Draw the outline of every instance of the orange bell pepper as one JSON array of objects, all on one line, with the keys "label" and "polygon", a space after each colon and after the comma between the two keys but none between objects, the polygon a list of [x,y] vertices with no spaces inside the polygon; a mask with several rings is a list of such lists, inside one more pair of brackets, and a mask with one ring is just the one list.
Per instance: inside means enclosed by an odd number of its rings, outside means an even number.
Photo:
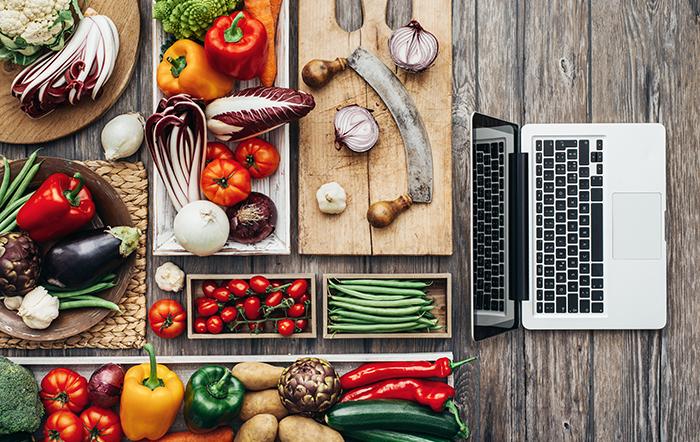
[{"label": "orange bell pepper", "polygon": [[196,98],[200,98],[207,101],[226,96],[233,88],[236,80],[215,70],[208,61],[204,47],[193,41],[185,39],[177,40],[164,54],[163,59],[157,69],[157,84],[161,91],[168,97],[179,94],[184,93]]}]

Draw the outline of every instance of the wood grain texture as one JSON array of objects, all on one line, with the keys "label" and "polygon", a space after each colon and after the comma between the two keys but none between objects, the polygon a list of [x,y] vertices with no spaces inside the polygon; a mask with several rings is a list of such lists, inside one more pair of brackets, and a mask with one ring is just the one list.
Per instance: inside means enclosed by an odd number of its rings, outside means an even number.
[{"label": "wood grain texture", "polygon": [[19,109],[18,100],[7,92],[11,89],[12,82],[21,69],[17,68],[10,69],[4,64],[0,70],[0,114],[4,116],[0,120],[0,142],[17,144],[24,143],[41,143],[57,139],[82,129],[110,109],[130,84],[136,61],[136,56],[140,26],[140,17],[138,0],[127,0],[116,2],[112,0],[93,0],[89,6],[112,19],[120,36],[119,54],[112,74],[96,101],[89,96],[84,98],[78,106],[64,105],[42,119],[31,119]]}]

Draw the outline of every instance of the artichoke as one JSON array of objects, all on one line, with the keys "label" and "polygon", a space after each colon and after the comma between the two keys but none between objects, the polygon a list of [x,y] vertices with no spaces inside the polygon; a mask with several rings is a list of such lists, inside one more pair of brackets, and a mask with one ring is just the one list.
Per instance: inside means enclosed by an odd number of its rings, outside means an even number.
[{"label": "artichoke", "polygon": [[35,288],[40,274],[40,257],[37,245],[29,236],[24,233],[16,232],[0,234],[0,296],[8,297],[17,296],[23,296]]},{"label": "artichoke", "polygon": [[278,383],[278,389],[282,402],[289,412],[293,414],[300,414],[306,416],[316,416],[328,410],[339,400],[341,393],[341,387],[340,380],[333,366],[327,361],[322,359],[309,357],[298,360],[284,370]]}]

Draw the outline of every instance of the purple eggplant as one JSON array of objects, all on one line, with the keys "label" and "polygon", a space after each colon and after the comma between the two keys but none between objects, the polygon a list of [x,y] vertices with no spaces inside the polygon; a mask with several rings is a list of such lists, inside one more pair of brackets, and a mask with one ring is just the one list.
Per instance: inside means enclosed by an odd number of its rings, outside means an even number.
[{"label": "purple eggplant", "polygon": [[42,275],[44,280],[51,284],[62,288],[77,289],[85,287],[91,284],[117,269],[133,252],[137,248],[139,243],[140,231],[133,227],[122,226],[116,227],[82,231],[62,239],[49,249],[42,262]]}]

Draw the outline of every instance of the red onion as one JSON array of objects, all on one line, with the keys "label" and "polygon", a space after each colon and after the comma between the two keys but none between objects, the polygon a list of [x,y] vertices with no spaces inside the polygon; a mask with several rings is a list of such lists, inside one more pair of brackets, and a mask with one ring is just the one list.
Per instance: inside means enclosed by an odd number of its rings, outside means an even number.
[{"label": "red onion", "polygon": [[379,127],[370,110],[358,105],[349,105],[338,110],[334,118],[336,148],[339,150],[341,146],[346,146],[351,150],[359,153],[368,151],[376,144],[379,138]]},{"label": "red onion", "polygon": [[146,139],[152,158],[169,196],[175,208],[179,210],[190,202],[202,199],[200,189],[199,178],[205,164],[207,138],[206,125],[206,119],[203,109],[203,102],[196,100],[185,94],[180,94],[161,100],[155,114],[149,117],[146,123]]},{"label": "red onion", "polygon": [[305,116],[316,106],[312,95],[292,89],[276,87],[256,87],[235,92],[230,96],[217,99],[210,103],[206,109],[209,130],[221,141],[238,141],[257,136]]},{"label": "red onion", "polygon": [[116,27],[109,17],[101,15],[87,15],[92,10],[88,10],[85,17],[81,20],[74,34],[63,49],[57,52],[49,52],[19,73],[12,83],[11,94],[19,99],[21,108],[30,118],[39,118],[48,114],[65,102],[75,106],[84,96],[90,95],[94,101],[112,74],[119,49],[119,37]]},{"label": "red onion", "polygon": [[247,199],[228,209],[227,214],[230,220],[230,229],[229,238],[234,241],[244,244],[252,244],[257,243],[267,238],[274,232],[277,218],[277,211],[273,201],[265,195],[257,192],[252,192]]},{"label": "red onion", "polygon": [[413,20],[406,25],[395,30],[389,40],[389,49],[391,57],[395,64],[400,68],[413,73],[421,72],[425,70],[433,64],[437,57],[439,48],[439,44],[437,38],[431,33],[422,28],[418,21]]},{"label": "red onion", "polygon": [[109,363],[97,369],[92,375],[88,384],[88,393],[90,401],[93,405],[109,409],[118,403],[122,390],[125,374],[123,369],[120,365]]}]

